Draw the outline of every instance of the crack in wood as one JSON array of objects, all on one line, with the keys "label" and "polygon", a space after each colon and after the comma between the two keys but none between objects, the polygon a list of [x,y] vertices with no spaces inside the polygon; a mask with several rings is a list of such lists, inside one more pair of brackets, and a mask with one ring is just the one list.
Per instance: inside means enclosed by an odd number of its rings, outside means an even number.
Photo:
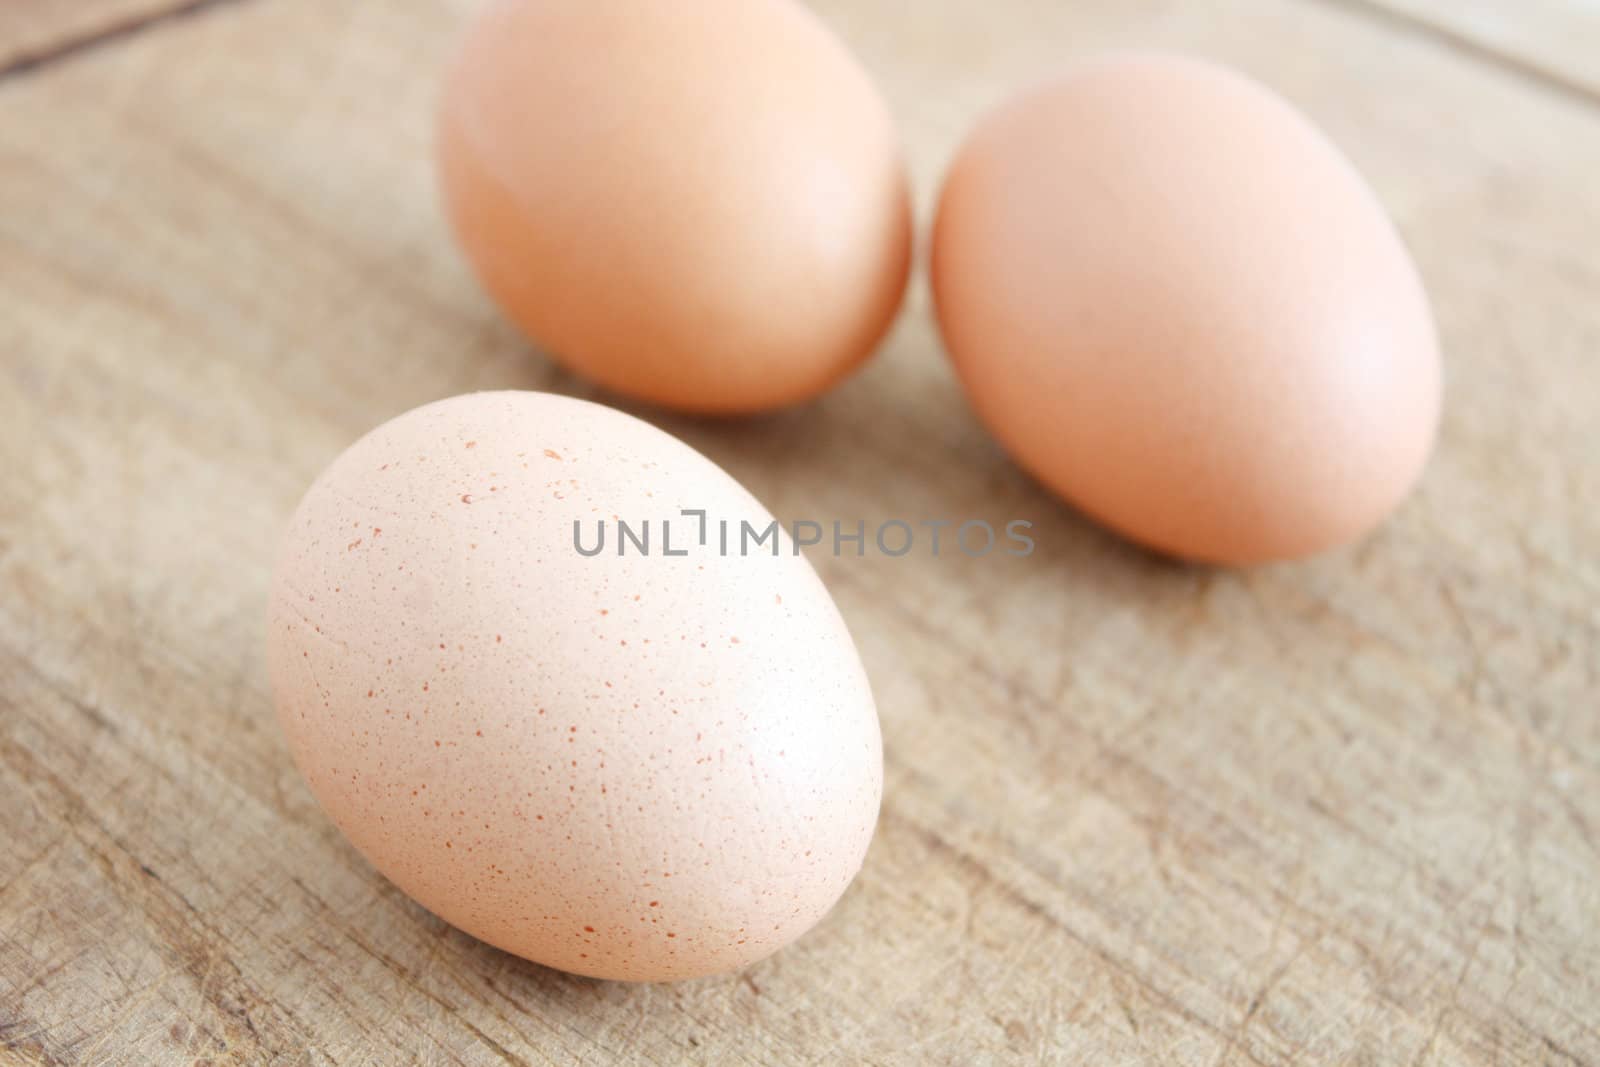
[{"label": "crack in wood", "polygon": [[244,0],[186,0],[170,7],[115,21],[97,30],[21,54],[0,67],[0,82],[34,73],[51,66],[117,45],[158,27],[196,16]]},{"label": "crack in wood", "polygon": [[1413,36],[1425,39],[1467,58],[1588,109],[1600,108],[1600,90],[1530,59],[1492,47],[1469,34],[1428,18],[1397,9],[1378,0],[1311,0],[1382,24]]}]

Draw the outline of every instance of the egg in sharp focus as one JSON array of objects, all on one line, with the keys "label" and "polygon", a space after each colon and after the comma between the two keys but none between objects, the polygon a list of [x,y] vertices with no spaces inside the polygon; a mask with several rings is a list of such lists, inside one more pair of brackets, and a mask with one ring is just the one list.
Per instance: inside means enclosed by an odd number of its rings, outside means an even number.
[{"label": "egg in sharp focus", "polygon": [[439,162],[444,199],[461,245],[487,290],[515,323],[565,367],[618,393],[671,408],[702,413],[749,413],[791,405],[822,393],[862,363],[886,333],[902,300],[910,265],[912,227],[907,179],[888,108],[862,68],[815,15],[792,0],[498,0],[471,26],[447,80],[440,123]]},{"label": "egg in sharp focus", "polygon": [[[733,969],[766,956],[811,928],[837,900],[861,865],[875,826],[882,785],[881,735],[868,681],[844,623],[816,574],[787,538],[723,554],[717,523],[765,531],[773,518],[725,472],[678,440],[630,416],[584,401],[537,393],[483,393],[437,402],[392,419],[352,445],[312,484],[291,520],[270,597],[269,664],[279,719],[296,762],[317,799],[352,844],[409,896],[459,929],[515,954],[573,973],[626,980],[680,979]],[[706,541],[682,509],[706,512]],[[609,537],[593,554],[603,519]],[[617,539],[619,518],[633,536]]]},{"label": "egg in sharp focus", "polygon": [[1124,534],[1162,552],[1203,562],[1248,563],[1308,555],[1358,539],[1397,507],[1420,477],[1434,440],[1440,407],[1440,361],[1432,316],[1418,272],[1376,196],[1334,146],[1284,101],[1239,74],[1199,60],[1157,55],[1121,55],[1084,62],[1054,81],[1012,98],[987,115],[959,152],[942,193],[932,248],[932,279],[940,324],[954,364],[979,416],[1020,463],[1063,497]]}]

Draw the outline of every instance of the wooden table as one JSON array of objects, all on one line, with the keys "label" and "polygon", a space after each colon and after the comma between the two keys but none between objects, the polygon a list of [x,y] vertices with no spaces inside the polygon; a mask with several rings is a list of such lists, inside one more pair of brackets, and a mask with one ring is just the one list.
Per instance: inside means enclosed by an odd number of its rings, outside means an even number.
[{"label": "wooden table", "polygon": [[729,469],[781,516],[1030,518],[1040,547],[1029,559],[817,559],[859,641],[880,702],[888,771],[881,827],[860,879],[816,932],[746,973],[672,986],[628,986],[567,977],[492,950],[430,918],[365,865],[316,808],[279,739],[262,670],[263,602],[278,531],[312,476],[364,429],[424,401],[477,388],[589,389],[554,370],[497,317],[452,247],[437,209],[429,154],[436,75],[470,0],[201,0],[8,0],[0,12],[0,818],[0,1060],[9,1063],[663,1063],[1600,1064],[1600,8],[1583,0],[984,0],[826,0],[818,6],[881,80],[905,133],[924,216],[944,164],[979,110],[1072,54],[1137,43],[1192,50],[1241,66],[1297,102],[1355,157],[1400,222],[1436,298],[1450,379],[1440,448],[1420,494],[1374,539],[1318,561],[1235,574],[1165,564],[1104,535],[1019,475],[971,418],[943,360],[921,282],[887,348],[866,372],[811,408],[745,423],[658,419]]}]

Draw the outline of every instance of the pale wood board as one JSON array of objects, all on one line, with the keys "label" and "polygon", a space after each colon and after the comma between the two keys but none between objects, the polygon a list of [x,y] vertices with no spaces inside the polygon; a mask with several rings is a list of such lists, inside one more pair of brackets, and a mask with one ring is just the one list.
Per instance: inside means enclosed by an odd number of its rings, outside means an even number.
[{"label": "pale wood board", "polygon": [[1511,71],[1548,83],[1555,90],[1573,93],[1600,103],[1600,5],[1591,0],[1342,0],[1322,1],[1390,12],[1418,28],[1430,31]]},{"label": "pale wood board", "polygon": [[499,953],[447,928],[397,893],[344,843],[297,777],[273,720],[260,654],[266,584],[280,527],[311,477],[359,433],[414,404],[477,388],[544,388],[593,395],[532,352],[495,315],[454,252],[436,208],[429,153],[435,79],[468,0],[349,5],[313,0],[244,0],[0,83],[0,825],[0,1059],[14,1062],[563,1063],[1600,1064],[1600,183],[1600,111],[1394,21],[1311,0],[1208,3],[830,0],[818,6],[880,79],[902,125],[925,213],[946,160],[981,108],[1072,54],[1135,43],[1190,49],[1237,64],[1291,97],[1348,149],[1399,220],[1433,292],[1448,354],[1448,401],[1438,455],[1418,496],[1368,543],[1313,562],[1238,574],[1181,567],[1150,558],[1090,526],[1016,472],[971,417],[945,365],[920,282],[887,349],[864,373],[812,408],[744,423],[650,416],[724,465],[781,516],[1030,518],[1040,549],[1028,560],[817,557],[873,676],[886,739],[886,799],[879,833],[859,880],[816,932],[744,974],[665,987],[573,979]]},{"label": "pale wood board", "polygon": [[0,70],[45,62],[63,52],[90,47],[113,40],[148,22],[173,17],[192,8],[202,8],[226,0],[8,0],[0,9]]}]

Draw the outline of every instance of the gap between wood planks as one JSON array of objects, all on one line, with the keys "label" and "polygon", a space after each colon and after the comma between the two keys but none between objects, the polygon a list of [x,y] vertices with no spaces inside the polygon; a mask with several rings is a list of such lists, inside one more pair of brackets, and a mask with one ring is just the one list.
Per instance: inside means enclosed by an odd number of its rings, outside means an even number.
[{"label": "gap between wood planks", "polygon": [[0,67],[0,82],[32,73],[60,62],[110,47],[155,28],[243,0],[184,0],[169,7],[129,17],[92,32],[44,46],[36,51],[22,54]]},{"label": "gap between wood planks", "polygon": [[1361,17],[1415,37],[1423,38],[1512,78],[1525,82],[1587,108],[1600,108],[1600,91],[1582,82],[1530,59],[1499,50],[1446,24],[1395,7],[1380,0],[1308,0]]},{"label": "gap between wood planks", "polygon": [[[1443,23],[1393,7],[1378,0],[1309,0],[1432,42],[1459,55],[1585,107],[1600,109],[1600,91],[1534,61],[1494,48]],[[0,82],[29,74],[52,65],[110,47],[154,29],[246,0],[184,0],[169,7],[126,19],[80,37],[71,38],[18,57],[0,67]]]}]

